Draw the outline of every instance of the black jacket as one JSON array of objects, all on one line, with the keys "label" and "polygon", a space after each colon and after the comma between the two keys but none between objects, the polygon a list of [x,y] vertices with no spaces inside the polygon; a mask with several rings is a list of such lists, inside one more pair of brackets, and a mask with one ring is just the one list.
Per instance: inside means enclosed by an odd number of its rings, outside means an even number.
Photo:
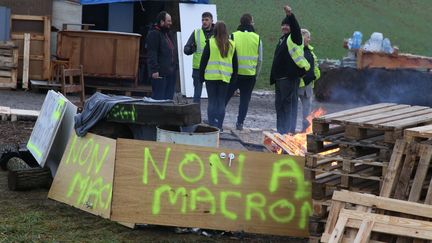
[{"label": "black jacket", "polygon": [[[184,54],[189,55],[193,55],[191,54],[195,53],[197,46],[195,40],[194,31],[193,31],[184,47]],[[210,30],[202,29],[204,31],[204,35],[207,41],[213,34],[214,32],[214,25],[213,23]]]},{"label": "black jacket", "polygon": [[160,77],[163,77],[173,73],[173,72],[177,71],[177,53],[176,42],[169,30],[163,29],[156,25],[154,25],[147,35],[146,42],[146,46],[148,53],[148,57],[147,61],[149,73],[150,77],[154,73],[159,72]]},{"label": "black jacket", "polygon": [[[204,75],[205,77],[205,70],[208,63],[208,61],[210,57],[210,51],[209,42],[207,39],[206,44],[206,45],[204,48],[203,53],[201,57],[199,73],[201,82],[204,82],[205,80]],[[238,70],[238,63],[237,54],[235,50],[232,61],[233,70],[233,73],[231,77],[231,79],[236,78],[236,77]]]},{"label": "black jacket", "polygon": [[313,56],[309,48],[305,46],[304,49],[304,56],[310,65],[310,68],[306,73],[303,78],[304,82],[305,82],[305,86],[309,85],[310,83],[316,79],[315,75],[314,70],[315,61]]},{"label": "black jacket", "polygon": [[294,43],[300,45],[302,41],[301,29],[293,13],[289,16],[286,16],[286,20],[289,22],[290,28],[290,34],[284,35],[280,38],[275,50],[273,62],[271,70],[270,84],[274,84],[277,79],[286,78],[292,79],[301,77],[305,74],[305,70],[297,66],[289,54],[287,44],[286,45],[287,37],[290,35]]}]

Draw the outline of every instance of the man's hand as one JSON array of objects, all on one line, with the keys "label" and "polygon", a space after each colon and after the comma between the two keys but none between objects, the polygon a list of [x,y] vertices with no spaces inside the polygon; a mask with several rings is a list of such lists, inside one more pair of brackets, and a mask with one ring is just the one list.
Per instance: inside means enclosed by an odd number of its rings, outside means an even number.
[{"label": "man's hand", "polygon": [[157,73],[153,73],[152,76],[153,79],[158,79],[159,77],[159,72],[155,72]]},{"label": "man's hand", "polygon": [[289,5],[285,5],[284,8],[284,10],[287,16],[290,16],[292,14],[292,10],[290,6]]}]

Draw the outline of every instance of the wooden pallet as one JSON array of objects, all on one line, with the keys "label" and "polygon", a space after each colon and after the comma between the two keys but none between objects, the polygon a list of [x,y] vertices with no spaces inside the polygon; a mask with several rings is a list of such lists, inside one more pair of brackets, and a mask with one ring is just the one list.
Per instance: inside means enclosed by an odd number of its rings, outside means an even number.
[{"label": "wooden pallet", "polygon": [[[432,240],[432,234],[432,216],[432,206],[411,202],[365,194],[346,191],[336,191],[333,196],[328,219],[327,220],[324,232],[321,238],[321,242],[376,242],[380,240],[380,235],[384,234],[389,235],[406,236],[411,238]],[[372,232],[376,232],[373,238],[378,240],[371,240]],[[417,219],[411,219],[403,215],[408,215],[411,217],[417,217]],[[389,240],[387,235],[385,241]],[[383,216],[381,213],[387,213]],[[394,215],[401,215],[403,216],[392,216]]]},{"label": "wooden pallet", "polygon": [[423,126],[406,129],[404,132],[404,137],[406,141],[421,141],[429,139],[432,139],[432,125],[425,125],[427,126]]},{"label": "wooden pallet", "polygon": [[18,70],[17,72],[18,60],[18,48],[11,42],[0,42],[0,88],[8,88],[17,89],[17,78]]},{"label": "wooden pallet", "polygon": [[402,138],[404,129],[432,123],[432,108],[423,106],[414,106],[391,103],[381,103],[379,104],[371,105],[347,110],[326,115],[313,119],[313,134],[318,135],[328,135],[336,130],[340,131],[343,130],[345,138],[357,140],[384,135],[384,142],[390,143],[394,143],[397,138]]},{"label": "wooden pallet", "polygon": [[378,193],[380,185],[383,179],[382,175],[386,171],[388,163],[386,162],[378,161],[378,155],[374,154],[367,155],[352,159],[348,159],[337,155],[332,156],[306,155],[305,178],[312,182],[312,198],[318,200],[330,198],[333,192],[338,189],[348,189],[355,191],[374,193]]},{"label": "wooden pallet", "polygon": [[432,157],[432,145],[431,141],[417,143],[419,142],[408,142],[400,139],[390,161],[386,175],[380,192],[380,196],[393,198],[415,202],[422,202],[426,204],[432,204],[432,171],[430,168]]}]

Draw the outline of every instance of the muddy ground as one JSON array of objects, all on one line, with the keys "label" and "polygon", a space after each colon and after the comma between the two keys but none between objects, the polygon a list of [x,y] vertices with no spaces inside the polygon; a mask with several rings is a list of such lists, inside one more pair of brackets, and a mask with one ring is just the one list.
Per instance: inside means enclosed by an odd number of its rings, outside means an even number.
[{"label": "muddy ground", "polygon": [[[282,237],[208,231],[213,236],[207,237],[197,233],[191,233],[181,234],[175,233],[175,228],[169,227],[148,226],[133,230],[104,219],[100,218],[63,204],[47,199],[48,189],[44,188],[30,191],[20,192],[9,191],[7,187],[7,171],[0,171],[0,242],[59,241],[78,241],[147,242],[151,241],[166,242],[204,242],[228,242],[235,241],[260,242],[305,242],[305,240]],[[234,96],[227,108],[225,127],[228,132],[232,129],[244,142],[260,144],[262,140],[262,130],[270,130],[275,129],[276,117],[274,110],[274,94],[270,92],[255,92],[252,98],[248,116],[245,123],[246,130],[240,132],[233,130],[236,120],[239,98]],[[0,92],[0,106],[6,106],[19,109],[29,109],[40,110],[45,97],[45,92],[4,91]],[[0,125],[0,144],[10,143],[17,144],[26,142],[30,136],[34,122],[28,121],[20,121],[16,122],[2,121]],[[342,105],[326,103],[315,103],[314,107],[323,107],[331,112],[353,107],[353,105]],[[202,100],[202,118],[206,119],[207,100]],[[71,97],[71,101],[76,101],[79,97]]]}]

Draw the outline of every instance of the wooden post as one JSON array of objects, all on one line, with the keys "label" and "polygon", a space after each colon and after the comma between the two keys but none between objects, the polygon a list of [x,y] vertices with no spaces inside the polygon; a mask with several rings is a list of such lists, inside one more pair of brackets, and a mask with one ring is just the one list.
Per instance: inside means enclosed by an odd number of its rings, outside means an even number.
[{"label": "wooden post", "polygon": [[29,67],[30,49],[30,35],[29,33],[25,33],[24,36],[24,43],[23,62],[23,69],[22,84],[22,88],[26,90],[28,90],[29,71]]}]

